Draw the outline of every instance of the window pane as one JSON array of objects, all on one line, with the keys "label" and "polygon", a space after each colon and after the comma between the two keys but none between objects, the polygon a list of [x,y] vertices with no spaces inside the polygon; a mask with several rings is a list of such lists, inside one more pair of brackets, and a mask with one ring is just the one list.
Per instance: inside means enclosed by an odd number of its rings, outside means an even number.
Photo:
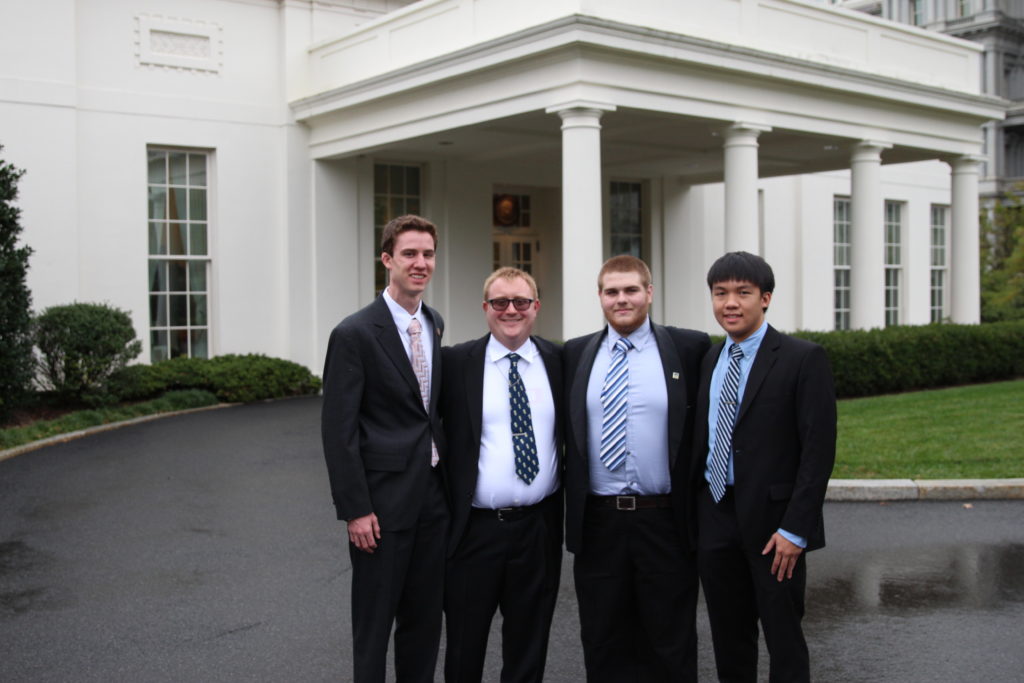
[{"label": "window pane", "polygon": [[169,188],[168,191],[169,197],[168,202],[169,218],[173,220],[183,220],[187,218],[186,209],[186,194],[183,189]]},{"label": "window pane", "polygon": [[206,156],[201,154],[189,154],[189,184],[195,186],[206,186]]},{"label": "window pane", "polygon": [[374,191],[378,194],[387,194],[388,190],[387,183],[388,173],[388,166],[381,164],[377,164],[374,168]]},{"label": "window pane", "polygon": [[149,255],[162,255],[167,253],[167,245],[166,240],[165,225],[160,223],[149,222]]},{"label": "window pane", "polygon": [[189,334],[187,330],[174,330],[169,332],[170,350],[170,355],[173,359],[174,357],[188,356],[188,338]]},{"label": "window pane", "polygon": [[207,296],[204,294],[190,295],[190,325],[207,325]]},{"label": "window pane", "polygon": [[166,154],[162,152],[149,152],[148,157],[148,182],[152,184],[166,184]]},{"label": "window pane", "polygon": [[395,165],[387,167],[389,168],[389,183],[388,192],[391,194],[406,194],[404,167]]},{"label": "window pane", "polygon": [[420,168],[415,166],[406,167],[405,189],[403,193],[410,195],[420,195]]},{"label": "window pane", "polygon": [[206,197],[206,189],[189,189],[189,216],[190,220],[206,220],[207,216]]},{"label": "window pane", "polygon": [[169,326],[183,327],[188,325],[187,311],[188,305],[188,297],[185,295],[169,295]]},{"label": "window pane", "polygon": [[150,292],[160,292],[167,291],[166,261],[156,260],[149,261],[149,288]]},{"label": "window pane", "polygon": [[207,341],[208,335],[208,330],[193,330],[191,333],[191,355],[195,358],[208,358],[208,345]]},{"label": "window pane", "polygon": [[169,153],[170,180],[170,184],[177,185],[186,185],[186,154],[182,153]]},{"label": "window pane", "polygon": [[187,262],[182,260],[168,261],[169,277],[168,283],[169,285],[168,291],[174,291],[181,292],[186,291],[186,268]]},{"label": "window pane", "polygon": [[167,200],[165,188],[159,187],[149,187],[149,208],[148,217],[151,219],[166,219]]},{"label": "window pane", "polygon": [[150,296],[150,325],[156,327],[163,327],[167,325],[167,315],[166,296],[162,295]]},{"label": "window pane", "polygon": [[172,223],[168,225],[168,253],[175,255],[183,255],[187,253],[187,226],[182,223]]},{"label": "window pane", "polygon": [[[383,226],[388,221],[387,212],[387,200],[386,196],[378,195],[374,197],[374,222],[376,226]],[[379,244],[379,236],[375,243]]]},{"label": "window pane", "polygon": [[388,219],[389,220],[404,214],[405,202],[403,198],[399,197],[391,197],[389,202]]},{"label": "window pane", "polygon": [[206,277],[206,262],[200,261],[190,261],[188,269],[189,275],[189,291],[196,292],[203,292],[207,290]]},{"label": "window pane", "polygon": [[420,206],[420,202],[418,198],[409,198],[406,202],[406,213],[419,215],[421,213]]},{"label": "window pane", "polygon": [[194,224],[190,226],[189,254],[194,255],[207,255],[206,224]]},{"label": "window pane", "polygon": [[151,334],[151,362],[157,362],[169,359],[168,338],[166,331],[153,331]]}]

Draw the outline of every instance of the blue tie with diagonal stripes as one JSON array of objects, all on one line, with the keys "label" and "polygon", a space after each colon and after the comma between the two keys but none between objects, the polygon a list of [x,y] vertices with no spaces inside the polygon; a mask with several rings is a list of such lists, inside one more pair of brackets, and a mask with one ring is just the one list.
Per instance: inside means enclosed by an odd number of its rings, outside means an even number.
[{"label": "blue tie with diagonal stripes", "polygon": [[709,467],[709,486],[715,502],[719,502],[724,496],[726,487],[729,456],[732,449],[732,434],[736,418],[740,372],[740,362],[743,357],[743,352],[738,344],[734,343],[729,348],[730,361],[725,379],[720,393],[714,449]]},{"label": "blue tie with diagonal stripes", "polygon": [[508,376],[511,414],[511,426],[513,445],[515,470],[518,477],[529,486],[539,472],[539,463],[528,397],[517,365],[520,356],[514,352],[508,354],[510,365]]},{"label": "blue tie with diagonal stripes", "polygon": [[600,460],[610,471],[614,471],[624,462],[626,453],[626,425],[628,413],[628,370],[627,353],[634,345],[626,338],[621,338],[615,343],[610,365],[601,391],[602,417]]}]

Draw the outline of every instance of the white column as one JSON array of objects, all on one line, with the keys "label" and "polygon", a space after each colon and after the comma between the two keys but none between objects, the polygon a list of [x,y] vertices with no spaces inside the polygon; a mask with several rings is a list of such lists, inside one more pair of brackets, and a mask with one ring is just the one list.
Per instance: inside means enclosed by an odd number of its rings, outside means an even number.
[{"label": "white column", "polygon": [[771,127],[746,123],[736,123],[725,130],[724,159],[725,204],[724,210],[725,228],[725,247],[727,252],[742,251],[759,254],[759,219],[757,185],[758,175],[758,136],[763,132],[771,131]]},{"label": "white column", "polygon": [[600,118],[605,111],[614,111],[614,105],[577,101],[547,108],[547,113],[556,113],[562,118],[562,199],[563,209],[562,232],[562,282],[563,316],[562,337],[568,339],[591,332],[600,327],[602,318],[597,295],[596,279],[603,261],[602,216],[602,178],[600,148]]},{"label": "white column", "polygon": [[866,329],[883,327],[885,322],[884,265],[884,207],[880,178],[881,151],[892,146],[884,143],[865,141],[854,146],[851,158],[851,266],[850,323],[852,329]]},{"label": "white column", "polygon": [[980,322],[979,225],[979,205],[978,184],[980,157],[966,156],[950,160],[952,187],[952,220],[950,246],[950,316],[954,323],[972,324]]}]

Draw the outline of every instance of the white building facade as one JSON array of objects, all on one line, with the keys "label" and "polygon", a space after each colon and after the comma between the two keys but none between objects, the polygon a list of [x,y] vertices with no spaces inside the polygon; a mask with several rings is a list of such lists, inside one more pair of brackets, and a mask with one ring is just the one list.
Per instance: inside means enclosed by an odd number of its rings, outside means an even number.
[{"label": "white building facade", "polygon": [[979,45],[822,3],[799,0],[633,0],[553,0],[510,3],[502,0],[65,0],[13,0],[0,5],[0,141],[2,158],[28,171],[19,185],[25,241],[34,248],[29,279],[36,308],[73,301],[105,301],[130,311],[149,358],[261,351],[319,369],[328,333],[338,320],[370,301],[384,284],[377,257],[380,226],[400,212],[422,213],[440,226],[438,267],[427,298],[446,318],[448,344],[483,333],[480,286],[495,265],[518,265],[532,271],[541,288],[540,334],[560,340],[600,326],[595,276],[604,257],[630,251],[650,262],[655,279],[656,320],[715,332],[704,277],[710,263],[727,249],[760,252],[775,268],[778,284],[769,319],[782,330],[978,321],[978,195],[983,123],[1003,118],[1004,100],[983,94]]}]

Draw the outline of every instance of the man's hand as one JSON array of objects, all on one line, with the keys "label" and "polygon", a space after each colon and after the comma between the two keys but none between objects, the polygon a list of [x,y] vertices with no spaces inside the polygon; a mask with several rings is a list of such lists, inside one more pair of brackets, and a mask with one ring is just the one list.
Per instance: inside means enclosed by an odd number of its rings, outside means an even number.
[{"label": "man's hand", "polygon": [[370,514],[348,521],[348,533],[350,542],[354,544],[357,549],[369,553],[373,553],[381,536],[378,520],[374,512]]},{"label": "man's hand", "polygon": [[776,531],[772,536],[763,550],[761,555],[766,555],[774,549],[775,552],[770,572],[780,582],[785,578],[791,578],[798,559],[803,549],[788,540]]}]

